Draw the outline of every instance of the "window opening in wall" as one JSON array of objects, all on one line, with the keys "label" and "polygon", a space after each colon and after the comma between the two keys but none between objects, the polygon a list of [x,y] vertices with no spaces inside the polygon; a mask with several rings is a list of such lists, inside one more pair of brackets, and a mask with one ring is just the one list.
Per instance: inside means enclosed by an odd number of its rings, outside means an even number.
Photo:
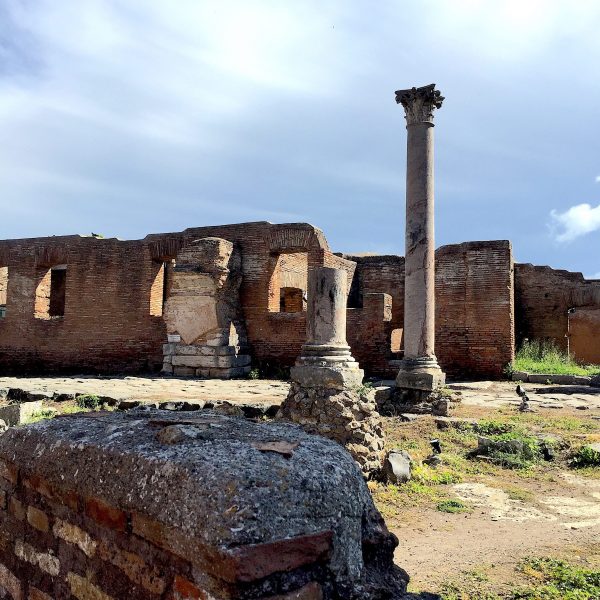
[{"label": "window opening in wall", "polygon": [[402,348],[403,336],[403,330],[404,329],[401,328],[392,330],[390,338],[390,349],[392,353],[397,353],[401,352]]},{"label": "window opening in wall", "polygon": [[285,312],[290,313],[297,312],[301,312],[306,309],[306,292],[300,288],[284,287],[280,289],[280,312]]},{"label": "window opening in wall", "polygon": [[168,294],[168,278],[172,263],[172,262],[157,262],[153,263],[155,267],[155,273],[153,282],[151,287],[150,298],[150,314],[153,316],[162,316],[163,314],[164,307]]},{"label": "window opening in wall", "polygon": [[34,311],[35,318],[42,319],[50,319],[63,317],[65,313],[67,265],[57,265],[49,269],[40,269],[38,273],[39,280],[36,289],[36,293]]},{"label": "window opening in wall", "polygon": [[8,277],[8,267],[0,267],[0,319],[5,318],[6,314],[7,299]]},{"label": "window opening in wall", "polygon": [[268,311],[273,312],[301,312],[306,310],[306,296],[308,272],[308,252],[291,252],[278,254],[271,257],[271,275],[269,283],[268,302]]}]

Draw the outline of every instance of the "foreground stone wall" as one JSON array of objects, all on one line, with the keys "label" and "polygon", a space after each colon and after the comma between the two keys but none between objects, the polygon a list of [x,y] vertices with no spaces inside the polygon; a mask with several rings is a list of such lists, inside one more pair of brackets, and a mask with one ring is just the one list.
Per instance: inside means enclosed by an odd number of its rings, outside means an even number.
[{"label": "foreground stone wall", "polygon": [[348,453],[337,443],[303,433],[299,428],[288,425],[259,424],[215,414],[172,413],[161,411],[133,411],[119,414],[93,414],[64,417],[24,428],[13,428],[0,438],[0,590],[15,600],[33,599],[156,600],[263,598],[297,600],[403,598],[407,575],[393,564],[393,552],[397,543],[375,508],[360,471]]},{"label": "foreground stone wall", "polygon": [[[567,311],[572,308],[579,309],[600,309],[600,280],[586,280],[582,274],[553,269],[547,266],[536,266],[529,264],[515,264],[515,302],[517,346],[525,339],[550,339],[562,349],[567,350]],[[592,320],[581,319],[573,314],[571,318],[575,321],[576,333],[575,347],[581,360],[592,360],[588,356],[596,356],[600,351],[600,340]],[[588,351],[584,348],[587,343],[592,344]]]}]

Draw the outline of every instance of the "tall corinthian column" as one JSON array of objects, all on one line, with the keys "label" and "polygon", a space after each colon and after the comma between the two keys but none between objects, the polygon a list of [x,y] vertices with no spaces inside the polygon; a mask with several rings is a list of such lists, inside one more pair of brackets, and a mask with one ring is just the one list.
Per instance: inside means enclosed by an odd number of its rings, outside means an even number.
[{"label": "tall corinthian column", "polygon": [[433,116],[434,110],[440,108],[444,99],[440,92],[432,85],[396,91],[396,102],[404,107],[407,131],[406,219],[404,334],[404,355],[396,381],[397,388],[430,392],[444,384],[445,376],[438,364],[435,355],[435,254],[434,227],[434,167]]}]

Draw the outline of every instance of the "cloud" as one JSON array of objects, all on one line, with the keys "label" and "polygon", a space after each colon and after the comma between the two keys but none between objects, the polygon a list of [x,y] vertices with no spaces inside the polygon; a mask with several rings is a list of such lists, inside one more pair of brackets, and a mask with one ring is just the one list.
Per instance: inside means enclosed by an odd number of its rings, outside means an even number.
[{"label": "cloud", "polygon": [[600,175],[597,175],[595,179],[596,183],[600,183]]},{"label": "cloud", "polygon": [[579,237],[600,229],[600,205],[593,207],[590,204],[585,203],[573,206],[566,211],[561,213],[555,210],[550,211],[552,222],[551,227],[555,240],[559,242],[570,242]]}]

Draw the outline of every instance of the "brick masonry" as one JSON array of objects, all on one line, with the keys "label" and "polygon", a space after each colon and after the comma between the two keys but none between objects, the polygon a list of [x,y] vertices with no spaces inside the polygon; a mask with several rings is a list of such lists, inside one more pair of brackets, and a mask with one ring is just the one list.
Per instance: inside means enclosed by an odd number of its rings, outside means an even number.
[{"label": "brick masonry", "polygon": [[[551,340],[566,351],[567,346],[568,310],[575,307],[575,312],[570,318],[572,322],[572,349],[578,359],[597,362],[600,354],[600,339],[597,319],[593,319],[594,311],[600,309],[600,280],[586,280],[582,274],[553,269],[547,266],[536,266],[529,264],[515,264],[515,305],[517,346],[525,339]],[[588,311],[592,311],[587,317]]]},{"label": "brick masonry", "polygon": [[[306,290],[307,269],[325,265],[347,269],[349,276],[348,340],[354,355],[369,375],[393,377],[397,369],[392,361],[401,357],[404,304],[404,258],[397,256],[353,256],[332,254],[321,230],[307,224],[274,225],[260,222],[188,229],[180,233],[154,234],[136,242],[74,236],[0,241],[0,302],[6,296],[6,316],[0,320],[0,369],[2,373],[72,372],[157,372],[162,366],[166,329],[162,314],[163,295],[167,294],[174,261],[183,246],[202,237],[218,237],[231,241],[242,258],[241,310],[247,332],[248,349],[253,365],[273,369],[293,365],[305,340],[306,312],[300,293]],[[511,246],[508,241],[487,241],[445,246],[436,251],[436,355],[450,377],[501,377],[504,366],[513,358],[515,339],[549,337],[565,345],[566,311],[568,307],[600,308],[600,282],[586,281],[580,274],[529,265],[513,265]],[[51,314],[51,268],[66,265],[63,316]],[[572,339],[597,339],[589,329],[595,321],[581,318],[576,325],[582,330]]]}]

